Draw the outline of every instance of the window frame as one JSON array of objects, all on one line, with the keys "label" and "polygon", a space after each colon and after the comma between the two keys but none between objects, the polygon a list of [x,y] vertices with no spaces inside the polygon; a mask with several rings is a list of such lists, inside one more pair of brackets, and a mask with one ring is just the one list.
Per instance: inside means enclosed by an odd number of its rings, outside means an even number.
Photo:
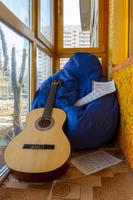
[{"label": "window frame", "polygon": [[[46,51],[46,49],[44,52],[44,49],[37,45],[36,48],[36,59],[37,57],[37,49],[38,49],[49,56],[51,58],[52,62],[52,67],[51,71],[53,74],[53,62],[54,58],[52,56],[51,52]],[[37,76],[37,62],[36,63],[36,78]],[[37,77],[36,79],[36,90],[37,88]],[[35,60],[37,61],[37,59]]]},{"label": "window frame", "polygon": [[[3,23],[9,27],[14,31],[24,37],[30,41],[31,45],[31,64],[30,62],[31,68],[31,72],[30,89],[31,93],[30,96],[31,102],[33,98],[36,90],[36,48],[37,46],[41,48],[44,53],[45,53],[54,58],[55,58],[55,53],[54,55],[55,50],[52,50],[54,49],[50,47],[48,48],[46,43],[39,40],[37,36],[37,20],[36,22],[38,10],[37,4],[38,4],[36,0],[31,0],[32,10],[32,19],[31,25],[32,25],[31,29],[29,28],[19,19],[1,2],[0,3],[0,19]],[[53,67],[54,65],[54,60],[53,62]],[[31,87],[32,84],[32,89]]]},{"label": "window frame", "polygon": [[104,0],[99,0],[99,12],[98,20],[99,24],[98,33],[98,47],[92,48],[93,47],[83,48],[64,48],[63,45],[63,0],[57,0],[57,10],[56,12],[58,24],[57,25],[57,31],[56,35],[57,41],[57,48],[56,53],[57,51],[56,60],[56,70],[59,70],[59,59],[65,57],[71,57],[73,53],[78,52],[88,52],[93,54],[97,56],[102,58],[103,68],[103,70],[106,77],[107,75],[107,70],[108,52],[108,11],[108,1]]},{"label": "window frame", "polygon": [[106,41],[106,37],[104,37],[104,33],[108,30],[106,30],[106,25],[105,20],[106,22],[106,16],[105,9],[107,5],[106,1],[104,0],[99,0],[99,9],[98,14],[99,12],[98,21],[99,26],[98,31],[98,47],[93,47],[95,48],[90,47],[86,48],[65,48],[63,46],[63,0],[58,0],[58,26],[57,30],[58,30],[57,34],[59,39],[58,40],[58,53],[62,52],[66,52],[71,53],[74,51],[78,51],[80,49],[80,51],[88,51],[88,50],[94,53],[101,52],[105,50]]},{"label": "window frame", "polygon": [[38,10],[37,15],[37,35],[38,39],[42,42],[49,48],[54,52],[55,46],[55,16],[54,18],[55,14],[55,1],[53,0],[53,11],[52,9],[53,15],[53,43],[50,43],[50,41],[48,41],[46,37],[41,33],[41,29],[40,24],[41,14],[40,10],[41,0],[38,0],[37,3],[37,12]]}]

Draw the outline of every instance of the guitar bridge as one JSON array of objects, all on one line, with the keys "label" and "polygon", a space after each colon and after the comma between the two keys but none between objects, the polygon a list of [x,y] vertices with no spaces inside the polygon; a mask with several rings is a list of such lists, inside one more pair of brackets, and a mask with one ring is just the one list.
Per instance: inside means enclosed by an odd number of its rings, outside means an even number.
[{"label": "guitar bridge", "polygon": [[46,149],[51,150],[55,148],[55,145],[51,144],[24,144],[22,148],[25,149],[38,149],[36,150],[44,149],[42,150]]}]

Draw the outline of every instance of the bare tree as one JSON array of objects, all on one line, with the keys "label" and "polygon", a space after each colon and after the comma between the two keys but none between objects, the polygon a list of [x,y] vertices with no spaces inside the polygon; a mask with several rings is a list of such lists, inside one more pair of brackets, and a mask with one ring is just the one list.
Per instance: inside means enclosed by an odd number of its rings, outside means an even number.
[{"label": "bare tree", "polygon": [[[0,28],[0,36],[2,44],[2,48],[4,59],[4,63],[2,67],[1,65],[2,74],[4,78],[4,75],[7,75],[9,59],[7,48],[7,43],[6,42],[4,33],[1,27]],[[2,61],[1,62],[2,64]]]},{"label": "bare tree", "polygon": [[24,75],[26,64],[26,50],[24,47],[23,51],[21,67],[19,78],[17,83],[17,78],[16,74],[17,70],[16,57],[16,51],[15,47],[12,48],[11,59],[11,73],[12,85],[14,97],[14,105],[13,122],[15,135],[19,133],[21,130],[20,125],[20,121],[21,105],[21,94],[23,86],[23,81]]},{"label": "bare tree", "polygon": [[[13,91],[14,99],[14,106],[13,117],[13,121],[14,131],[15,135],[19,133],[21,129],[20,123],[21,123],[20,119],[21,109],[21,94],[23,86],[23,82],[25,70],[26,64],[26,55],[27,57],[26,50],[26,44],[24,41],[24,46],[22,56],[22,61],[21,63],[20,74],[17,82],[17,68],[16,55],[16,51],[15,47],[12,48],[11,55],[11,82]],[[2,60],[1,60],[0,61],[1,69],[0,69],[2,72],[2,77],[4,78],[8,76],[9,76],[9,67],[8,69],[9,59],[7,47],[7,44],[4,33],[1,27],[0,28],[0,36],[2,44],[2,50],[4,59],[4,63],[2,65]],[[1,58],[1,56],[0,54],[0,60]]]}]

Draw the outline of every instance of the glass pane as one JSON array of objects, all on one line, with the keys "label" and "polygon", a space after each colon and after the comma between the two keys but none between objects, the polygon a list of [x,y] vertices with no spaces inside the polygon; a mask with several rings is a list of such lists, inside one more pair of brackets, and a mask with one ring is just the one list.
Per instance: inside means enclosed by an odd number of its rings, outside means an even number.
[{"label": "glass pane", "polygon": [[[20,36],[13,31],[2,23],[0,23],[0,148],[6,146],[11,139],[21,131],[24,126],[26,118],[26,114],[29,110],[29,55],[29,41],[26,39]],[[2,156],[2,152],[0,149],[0,159]]]},{"label": "glass pane", "polygon": [[30,27],[30,18],[31,14],[30,11],[31,13],[30,4],[30,0],[2,0],[2,4],[3,2],[8,8],[9,9],[25,24],[29,27]]},{"label": "glass pane", "polygon": [[69,58],[60,58],[60,69],[63,69],[64,65],[68,62]]},{"label": "glass pane", "polygon": [[46,54],[38,48],[37,49],[37,89],[38,89],[41,83],[49,77],[52,73],[52,58]]},{"label": "glass pane", "polygon": [[[70,58],[60,58],[60,69],[63,69],[64,65],[68,62]],[[102,58],[98,57],[99,60],[102,65]]]},{"label": "glass pane", "polygon": [[86,1],[80,0],[63,0],[63,47],[68,48],[75,48],[94,47],[98,47],[98,0],[84,0]]},{"label": "glass pane", "polygon": [[41,32],[44,36],[49,42],[53,43],[53,0],[41,0],[40,3],[41,1],[40,8],[40,13],[41,17],[40,22],[40,28]]}]

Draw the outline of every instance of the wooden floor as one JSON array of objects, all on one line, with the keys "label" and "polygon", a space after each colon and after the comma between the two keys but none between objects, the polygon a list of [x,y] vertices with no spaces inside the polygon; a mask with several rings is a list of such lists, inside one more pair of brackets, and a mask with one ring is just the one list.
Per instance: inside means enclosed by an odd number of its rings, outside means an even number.
[{"label": "wooden floor", "polygon": [[[0,200],[133,200],[133,172],[129,168],[127,163],[123,155],[120,150],[111,148],[106,150],[117,157],[122,159],[122,162],[112,167],[103,170],[92,175],[86,176],[84,175],[71,164],[67,174],[62,177],[58,180],[52,182],[46,183],[32,183],[20,182],[14,178],[11,174],[9,176],[0,187]],[[83,153],[84,152],[72,153],[73,157]]]}]

